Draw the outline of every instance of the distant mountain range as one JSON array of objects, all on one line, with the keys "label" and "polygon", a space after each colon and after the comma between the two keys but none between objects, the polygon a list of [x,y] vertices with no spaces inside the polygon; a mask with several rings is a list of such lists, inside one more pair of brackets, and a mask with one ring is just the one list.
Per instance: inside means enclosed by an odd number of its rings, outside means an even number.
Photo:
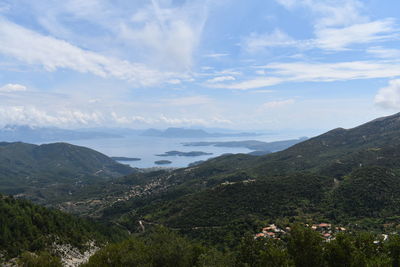
[{"label": "distant mountain range", "polygon": [[200,138],[221,137],[237,137],[256,136],[261,134],[253,133],[210,133],[205,131],[201,129],[195,129],[175,128],[168,128],[165,130],[150,129],[146,130],[139,135],[144,136],[155,137],[176,138]]},{"label": "distant mountain range", "polygon": [[11,142],[41,142],[64,141],[88,139],[113,138],[118,138],[122,137],[121,135],[109,133],[94,131],[87,131],[71,130],[63,129],[52,127],[34,127],[26,125],[7,125],[0,129],[0,141]]},{"label": "distant mountain range", "polygon": [[66,141],[92,139],[117,138],[136,136],[161,137],[170,138],[192,138],[227,137],[237,137],[256,136],[261,134],[253,133],[210,133],[201,129],[169,128],[165,130],[150,129],[144,130],[117,128],[103,128],[81,129],[72,130],[53,127],[40,127],[25,125],[7,125],[0,129],[0,141],[9,142],[25,142],[36,143],[45,142]]}]

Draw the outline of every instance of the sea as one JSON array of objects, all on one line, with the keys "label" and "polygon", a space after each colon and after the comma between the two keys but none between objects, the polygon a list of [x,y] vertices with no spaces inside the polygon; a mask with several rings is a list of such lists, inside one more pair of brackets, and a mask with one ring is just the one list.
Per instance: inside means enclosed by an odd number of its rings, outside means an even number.
[{"label": "sea", "polygon": [[[215,142],[234,141],[255,140],[268,142],[292,139],[300,137],[288,134],[282,135],[269,134],[267,135],[261,135],[250,137],[229,137],[207,138],[167,138],[159,137],[133,136],[118,138],[94,139],[84,140],[68,141],[68,143],[91,148],[111,157],[121,157],[140,158],[140,161],[121,161],[121,163],[128,164],[133,167],[141,168],[160,167],[171,167],[175,168],[186,167],[191,163],[198,161],[202,161],[229,153],[233,154],[242,153],[248,153],[253,151],[246,148],[214,147],[216,146],[184,146],[184,143],[197,142]],[[199,151],[211,153],[213,155],[208,155],[192,157],[182,156],[174,156],[162,157],[157,155],[173,150],[182,152]],[[168,160],[173,163],[166,165],[158,165],[154,162],[159,160]]]}]

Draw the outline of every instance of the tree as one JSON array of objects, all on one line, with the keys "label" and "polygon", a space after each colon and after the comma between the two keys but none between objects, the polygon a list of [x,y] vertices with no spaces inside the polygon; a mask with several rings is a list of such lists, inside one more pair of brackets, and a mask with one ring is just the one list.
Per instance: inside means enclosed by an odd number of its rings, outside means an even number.
[{"label": "tree", "polygon": [[296,223],[292,228],[289,236],[287,245],[289,254],[293,259],[297,267],[307,267],[311,266],[315,267],[324,266],[323,254],[322,243],[322,238],[319,233],[316,232],[309,228],[302,226]]}]

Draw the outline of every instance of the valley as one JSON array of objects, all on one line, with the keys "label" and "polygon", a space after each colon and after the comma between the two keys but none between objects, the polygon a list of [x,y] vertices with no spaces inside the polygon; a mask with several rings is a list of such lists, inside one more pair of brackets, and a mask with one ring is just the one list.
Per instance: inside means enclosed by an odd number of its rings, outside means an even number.
[{"label": "valley", "polygon": [[[261,156],[245,154],[230,154],[213,158],[192,167],[146,171],[120,164],[100,153],[86,148],[60,143],[39,146],[21,143],[2,143],[0,153],[3,162],[9,162],[0,169],[9,175],[1,179],[3,193],[12,194],[18,198],[27,198],[37,203],[77,216],[93,220],[97,223],[114,227],[119,231],[132,236],[139,236],[160,228],[168,229],[190,240],[213,247],[237,249],[246,233],[256,235],[262,225],[273,224],[285,229],[297,224],[312,225],[316,222],[324,222],[346,229],[351,232],[368,231],[377,235],[397,232],[400,226],[400,164],[400,113],[369,122],[351,129],[336,129],[293,145],[285,150]],[[6,177],[14,177],[13,181],[18,181],[19,191],[7,191],[17,186],[7,182]],[[34,180],[23,178],[26,172],[39,177]],[[266,239],[266,232],[256,236]],[[10,166],[16,166],[10,172]],[[323,235],[332,234],[327,231]]]}]

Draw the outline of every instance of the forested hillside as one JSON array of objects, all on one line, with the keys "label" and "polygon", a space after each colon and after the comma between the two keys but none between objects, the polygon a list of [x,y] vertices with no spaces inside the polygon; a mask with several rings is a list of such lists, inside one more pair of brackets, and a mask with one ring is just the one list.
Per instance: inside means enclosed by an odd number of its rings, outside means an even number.
[{"label": "forested hillside", "polygon": [[[337,129],[298,144],[286,150],[264,156],[254,156],[241,154],[222,156],[193,167],[171,170],[131,174],[108,181],[104,179],[89,183],[60,199],[65,202],[53,202],[54,206],[66,211],[95,218],[101,223],[117,225],[132,234],[130,239],[122,243],[112,244],[99,251],[89,262],[87,266],[107,266],[111,260],[117,266],[133,264],[148,266],[265,266],[390,266],[399,262],[400,246],[396,235],[400,227],[400,149],[400,115],[396,114],[349,130]],[[16,231],[15,243],[4,241],[4,249],[12,253],[19,253],[17,247],[34,251],[43,234],[47,237],[51,231],[59,234],[61,240],[79,244],[102,232],[79,221],[74,231],[70,226],[77,220],[74,216],[64,220],[65,224],[56,224],[57,216],[44,222],[36,215],[41,208],[8,198],[3,198],[6,213],[11,213],[10,203],[16,203],[20,212],[3,218],[26,218],[21,220],[29,233],[14,229],[9,225],[19,225],[5,219],[4,238],[10,238],[10,231]],[[322,221],[345,228],[347,232],[335,234],[329,243],[323,241],[322,235],[299,225],[313,225]],[[255,234],[268,223],[295,229],[278,239],[254,239]],[[382,233],[393,234],[390,238],[381,236]],[[58,150],[52,158],[64,151]],[[367,230],[370,234],[358,234]]]},{"label": "forested hillside", "polygon": [[61,195],[67,195],[73,192],[78,188],[86,184],[96,183],[111,178],[133,173],[135,170],[129,166],[118,163],[106,156],[94,150],[65,143],[58,143],[38,145],[17,142],[13,143],[2,142],[0,145],[0,193],[17,195],[17,194],[45,204]]},{"label": "forested hillside", "polygon": [[3,261],[19,255],[25,251],[35,252],[48,251],[52,254],[58,255],[54,245],[67,245],[83,250],[87,249],[89,243],[93,243],[99,246],[107,242],[120,240],[126,236],[126,231],[120,230],[114,226],[107,225],[102,225],[86,219],[82,219],[56,210],[48,209],[44,207],[33,204],[29,201],[17,199],[0,195],[0,250]]},{"label": "forested hillside", "polygon": [[[95,214],[103,220],[117,222],[134,232],[140,230],[139,221],[153,225],[164,225],[200,240],[206,240],[215,244],[228,243],[232,246],[245,231],[253,231],[262,222],[273,222],[277,220],[308,222],[328,221],[361,229],[381,230],[388,227],[394,229],[400,224],[400,219],[398,215],[400,170],[400,114],[382,118],[349,130],[337,129],[303,142],[283,151],[264,156],[236,155],[228,155],[213,159],[197,166],[178,170],[146,174],[137,174],[114,180],[108,191],[103,189],[105,185],[91,191],[92,195],[85,203],[95,200],[102,204],[95,206],[86,205],[86,214]],[[103,197],[111,192],[115,194],[114,201]],[[72,207],[71,211],[80,212]],[[141,191],[137,188],[147,188]]]}]

